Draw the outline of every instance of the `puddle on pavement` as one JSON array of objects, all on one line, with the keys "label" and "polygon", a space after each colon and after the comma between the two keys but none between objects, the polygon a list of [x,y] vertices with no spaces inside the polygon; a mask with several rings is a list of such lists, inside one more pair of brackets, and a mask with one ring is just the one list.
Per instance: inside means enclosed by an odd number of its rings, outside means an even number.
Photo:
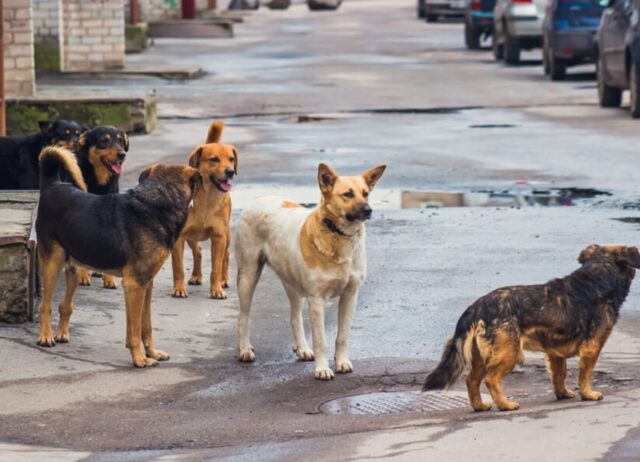
[{"label": "puddle on pavement", "polygon": [[[461,192],[441,191],[409,191],[398,189],[377,188],[371,200],[371,204],[374,209],[414,209],[450,207],[544,207],[586,205],[591,200],[607,196],[612,196],[610,192],[593,189],[571,188],[555,188],[547,189],[519,188],[499,190],[474,190]],[[254,203],[256,198],[264,196],[278,196],[294,201],[307,207],[316,207],[319,197],[318,187],[285,187],[277,185],[263,185],[255,186],[247,185],[234,191],[233,196],[234,208],[243,209]]]},{"label": "puddle on pavement", "polygon": [[489,129],[492,128],[513,128],[517,127],[516,125],[512,124],[476,124],[468,126],[471,128]]},{"label": "puddle on pavement", "polygon": [[541,206],[545,207],[556,206],[574,206],[581,202],[601,196],[611,196],[609,192],[592,189],[570,188],[553,188],[549,189],[525,189],[503,190],[483,190],[467,192],[441,192],[419,191],[401,191],[401,208],[428,208],[451,207],[518,207]]},{"label": "puddle on pavement", "polygon": [[[394,414],[398,413],[442,411],[469,407],[468,398],[465,392],[448,391],[444,392],[377,392],[340,398],[323,403],[319,408],[322,413],[336,415]],[[489,397],[483,395],[484,401],[490,401]]]}]

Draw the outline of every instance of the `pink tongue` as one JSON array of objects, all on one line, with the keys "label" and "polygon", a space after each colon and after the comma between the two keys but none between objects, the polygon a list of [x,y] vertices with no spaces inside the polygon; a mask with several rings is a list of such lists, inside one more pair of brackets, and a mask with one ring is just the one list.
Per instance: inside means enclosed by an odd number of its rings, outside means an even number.
[{"label": "pink tongue", "polygon": [[111,164],[111,167],[115,173],[120,174],[122,173],[122,166],[121,164],[113,163],[115,164]]},{"label": "pink tongue", "polygon": [[228,182],[224,181],[219,181],[218,183],[223,191],[228,192],[232,189],[232,184]]}]

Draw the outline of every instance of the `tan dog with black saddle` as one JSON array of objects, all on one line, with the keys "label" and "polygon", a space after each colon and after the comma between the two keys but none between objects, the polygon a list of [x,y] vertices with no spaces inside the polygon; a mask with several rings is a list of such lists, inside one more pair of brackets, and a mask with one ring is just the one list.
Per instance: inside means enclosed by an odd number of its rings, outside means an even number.
[{"label": "tan dog with black saddle", "polygon": [[196,190],[193,205],[190,209],[187,223],[172,252],[173,286],[172,297],[186,298],[188,294],[184,281],[184,243],[187,242],[193,253],[193,267],[192,274],[188,281],[189,285],[200,285],[202,281],[202,255],[200,241],[211,240],[211,250],[212,270],[210,278],[210,297],[216,299],[227,299],[224,289],[228,287],[229,249],[231,238],[230,221],[232,205],[229,193],[232,187],[232,179],[237,174],[238,158],[236,149],[232,146],[220,143],[224,125],[222,121],[213,121],[210,126],[205,144],[196,147],[189,158],[189,165],[200,172],[204,180],[204,185]]}]

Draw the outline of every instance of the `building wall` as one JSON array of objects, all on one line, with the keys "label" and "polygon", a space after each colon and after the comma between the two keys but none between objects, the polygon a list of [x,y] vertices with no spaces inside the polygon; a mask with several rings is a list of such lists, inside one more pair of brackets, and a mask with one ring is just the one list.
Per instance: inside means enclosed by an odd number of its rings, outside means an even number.
[{"label": "building wall", "polygon": [[62,70],[67,71],[96,71],[123,67],[125,50],[124,11],[124,0],[103,0],[99,1],[75,0],[63,0],[63,28],[64,34],[62,46]]},{"label": "building wall", "polygon": [[35,64],[36,72],[47,71],[59,71],[61,67],[62,15],[62,0],[32,0],[33,4],[33,11]]},{"label": "building wall", "polygon": [[4,0],[3,4],[4,30],[5,88],[7,97],[27,97],[35,95],[35,74],[33,32],[32,0]]}]

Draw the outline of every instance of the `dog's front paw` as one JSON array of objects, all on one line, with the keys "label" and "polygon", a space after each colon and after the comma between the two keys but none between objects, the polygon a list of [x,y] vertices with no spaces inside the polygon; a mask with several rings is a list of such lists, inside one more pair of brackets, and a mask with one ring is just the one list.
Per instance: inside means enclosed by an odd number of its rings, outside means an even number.
[{"label": "dog's front paw", "polygon": [[240,351],[238,356],[238,360],[241,362],[254,362],[255,360],[255,355],[252,347],[248,347],[250,348],[240,348]]},{"label": "dog's front paw", "polygon": [[319,380],[328,381],[334,379],[334,375],[333,371],[329,368],[325,368],[316,368],[314,375],[315,379]]},{"label": "dog's front paw", "polygon": [[202,278],[201,276],[197,276],[193,275],[189,278],[188,283],[190,285],[201,285],[202,283]]},{"label": "dog's front paw", "polygon": [[187,298],[188,296],[187,290],[184,284],[179,284],[175,286],[174,287],[172,293],[172,297],[177,298]]},{"label": "dog's front paw", "polygon": [[603,399],[603,395],[601,392],[590,390],[582,392],[581,393],[581,399],[587,401],[598,401]]},{"label": "dog's front paw", "polygon": [[160,350],[154,349],[150,349],[146,350],[146,357],[154,359],[158,361],[166,361],[170,359],[170,355]]},{"label": "dog's front paw", "polygon": [[559,392],[555,393],[557,399],[560,400],[566,399],[570,399],[575,397],[575,393],[574,392],[567,389],[564,390]]},{"label": "dog's front paw", "polygon": [[502,402],[497,404],[498,409],[501,411],[510,411],[519,409],[519,403],[518,403],[514,401],[505,400]]},{"label": "dog's front paw", "polygon": [[144,357],[139,357],[133,358],[133,365],[137,368],[143,368],[156,366],[160,363],[158,361],[154,359],[149,357],[143,356]]},{"label": "dog's front paw", "polygon": [[68,343],[70,338],[70,335],[68,331],[64,331],[59,329],[54,337],[55,342],[58,343]]},{"label": "dog's front paw", "polygon": [[223,281],[222,284],[222,288],[226,288],[225,289],[230,287],[228,281]]},{"label": "dog's front paw", "polygon": [[102,276],[103,280],[103,287],[109,289],[117,289],[118,287],[117,281],[116,281],[115,277],[108,275],[104,275]]},{"label": "dog's front paw", "polygon": [[220,300],[224,299],[228,299],[225,291],[221,288],[217,289],[212,289],[210,294],[211,298]]},{"label": "dog's front paw", "polygon": [[314,354],[312,350],[308,347],[298,347],[294,346],[293,349],[297,356],[300,361],[313,361],[314,359]]},{"label": "dog's front paw", "polygon": [[51,347],[55,346],[56,342],[55,341],[52,333],[50,329],[46,329],[46,330],[40,332],[40,333],[37,340],[37,345],[44,347]]},{"label": "dog's front paw", "polygon": [[353,372],[353,366],[351,362],[347,359],[344,360],[336,361],[336,372],[339,373],[349,373]]}]

